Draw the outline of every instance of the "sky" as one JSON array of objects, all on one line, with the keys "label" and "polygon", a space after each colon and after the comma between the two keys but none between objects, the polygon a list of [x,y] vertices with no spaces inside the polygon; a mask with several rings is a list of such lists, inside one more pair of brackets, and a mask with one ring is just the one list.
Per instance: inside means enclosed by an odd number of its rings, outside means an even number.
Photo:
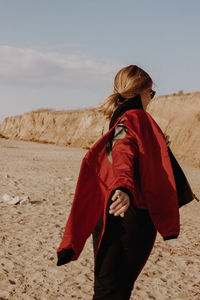
[{"label": "sky", "polygon": [[52,108],[58,110],[76,109],[92,107],[98,104],[107,96],[113,92],[113,81],[116,74],[121,68],[131,64],[137,65],[147,71],[155,83],[156,96],[175,93],[181,90],[185,92],[194,92],[200,90],[200,17],[200,0],[119,0],[56,0],[0,0],[0,123],[5,117],[20,114],[43,108]]}]

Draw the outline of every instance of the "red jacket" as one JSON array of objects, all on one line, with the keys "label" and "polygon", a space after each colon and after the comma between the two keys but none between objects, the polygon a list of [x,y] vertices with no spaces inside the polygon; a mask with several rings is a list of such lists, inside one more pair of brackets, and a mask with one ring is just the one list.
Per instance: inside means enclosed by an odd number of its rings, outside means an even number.
[{"label": "red jacket", "polygon": [[[156,228],[164,239],[173,236],[178,236],[180,228],[179,208],[175,182],[166,142],[162,131],[150,115],[146,111],[139,109],[130,109],[117,119],[115,123],[111,129],[95,143],[85,155],[82,161],[72,206],[61,242],[56,252],[58,253],[64,249],[73,249],[74,254],[71,260],[78,259],[87,239],[91,234],[103,211],[103,228],[98,247],[99,249],[105,228],[106,216],[106,206],[112,191],[121,186],[127,188],[131,193],[135,202],[138,207],[146,207]],[[127,129],[127,133],[125,137],[116,141],[112,150],[112,162],[106,153],[106,144],[115,127],[122,120]],[[135,170],[134,165],[137,160],[139,164],[139,174],[135,174]]]}]

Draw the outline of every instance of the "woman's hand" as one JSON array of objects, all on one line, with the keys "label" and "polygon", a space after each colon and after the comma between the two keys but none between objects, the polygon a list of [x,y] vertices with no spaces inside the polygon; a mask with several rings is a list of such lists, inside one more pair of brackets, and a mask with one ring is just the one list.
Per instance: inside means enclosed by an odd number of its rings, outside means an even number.
[{"label": "woman's hand", "polygon": [[109,208],[109,213],[112,214],[114,213],[115,216],[121,215],[119,216],[124,217],[124,215],[130,204],[130,199],[127,193],[124,192],[120,190],[116,190],[114,194],[111,199],[115,202],[111,204]]},{"label": "woman's hand", "polygon": [[170,146],[171,142],[169,139],[170,138],[165,132],[164,134],[167,145],[168,146]]}]

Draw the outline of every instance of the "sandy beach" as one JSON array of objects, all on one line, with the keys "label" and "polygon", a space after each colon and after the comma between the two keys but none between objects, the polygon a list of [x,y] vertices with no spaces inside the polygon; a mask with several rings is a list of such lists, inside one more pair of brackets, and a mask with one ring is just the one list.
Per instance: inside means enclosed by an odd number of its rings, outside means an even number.
[{"label": "sandy beach", "polygon": [[[56,267],[57,258],[56,250],[59,245],[72,202],[80,167],[81,161],[87,150],[79,148],[4,139],[0,139],[0,199],[1,217],[0,236],[1,240],[0,257],[0,300],[64,300],[77,299],[88,300],[92,298],[93,292],[93,272],[94,264],[93,260],[92,237],[89,238],[79,259],[63,266]],[[152,299],[161,300],[200,300],[200,223],[199,219],[200,203],[195,200],[181,209],[181,233],[177,240],[164,241],[158,233],[156,242],[149,259],[138,279],[132,293],[131,299],[144,300]],[[187,176],[196,195],[200,197],[200,169],[181,164]],[[16,199],[25,199],[23,204],[8,204],[9,197],[20,197]]]}]

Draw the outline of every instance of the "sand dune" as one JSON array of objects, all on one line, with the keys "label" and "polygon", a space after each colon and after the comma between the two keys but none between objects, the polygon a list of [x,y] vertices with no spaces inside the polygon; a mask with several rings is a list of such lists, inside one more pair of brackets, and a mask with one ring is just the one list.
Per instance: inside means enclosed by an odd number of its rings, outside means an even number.
[{"label": "sand dune", "polygon": [[[0,135],[8,138],[32,141],[36,141],[44,143],[52,143],[60,145],[75,146],[85,148],[89,148],[101,135],[102,129],[105,123],[105,119],[102,114],[98,113],[95,108],[63,111],[45,110],[39,110],[34,112],[26,113],[20,116],[7,117],[0,126]],[[181,94],[176,94],[157,97],[152,102],[148,109],[151,114],[164,131],[170,136],[171,142],[171,147],[177,158],[192,166],[200,166],[199,156],[200,142],[200,92],[195,93]]]},{"label": "sand dune", "polygon": [[[75,299],[88,300],[92,298],[93,290],[93,262],[92,239],[89,238],[79,259],[61,267],[56,267],[56,250],[59,245],[72,202],[81,161],[87,150],[78,148],[2,139],[0,139],[0,203],[1,217],[0,236],[1,240],[0,257],[0,300],[68,300]],[[181,209],[181,232],[178,240],[164,241],[158,234],[156,242],[150,257],[136,283],[131,299],[144,300],[154,299],[159,300],[200,300],[200,237],[199,214],[200,204],[194,201]],[[196,194],[200,196],[200,188],[199,184],[200,170],[196,168],[183,166]],[[12,205],[7,203],[3,198],[4,193],[10,196],[28,197],[29,201],[22,204]]]}]

